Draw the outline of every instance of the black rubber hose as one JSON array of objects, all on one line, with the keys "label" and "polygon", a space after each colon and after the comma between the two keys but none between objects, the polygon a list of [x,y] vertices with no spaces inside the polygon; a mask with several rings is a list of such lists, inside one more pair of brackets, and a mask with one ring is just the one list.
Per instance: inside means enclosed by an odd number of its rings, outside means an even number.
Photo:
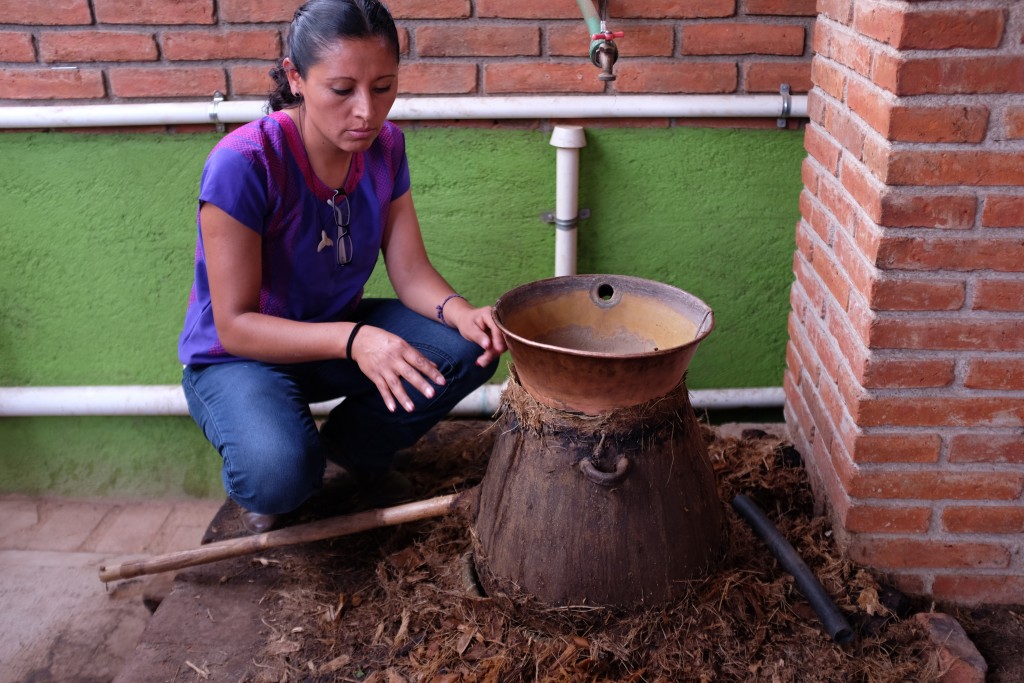
[{"label": "black rubber hose", "polygon": [[851,642],[854,637],[853,631],[845,617],[831,599],[820,582],[791,545],[752,500],[744,494],[739,494],[732,501],[733,508],[750,526],[759,538],[763,541],[785,570],[793,576],[797,587],[808,601],[819,617],[826,631],[835,643],[844,644]]}]

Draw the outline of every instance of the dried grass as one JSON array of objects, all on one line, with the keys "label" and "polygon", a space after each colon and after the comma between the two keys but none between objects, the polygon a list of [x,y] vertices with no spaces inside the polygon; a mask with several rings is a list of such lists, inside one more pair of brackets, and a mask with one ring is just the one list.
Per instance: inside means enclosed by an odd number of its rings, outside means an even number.
[{"label": "dried grass", "polygon": [[[832,681],[870,682],[938,680],[924,635],[885,606],[886,589],[870,574],[851,565],[834,546],[826,520],[813,515],[813,500],[797,455],[783,440],[755,432],[741,439],[720,437],[711,427],[702,427],[718,479],[723,506],[741,491],[755,500],[796,548],[859,633],[853,645],[837,646],[821,630],[816,616],[764,546],[730,509],[730,545],[719,572],[688,586],[684,596],[670,604],[631,613],[591,606],[552,608],[523,597],[475,595],[470,563],[471,523],[462,516],[452,516],[279,552],[286,580],[264,600],[273,608],[273,637],[256,659],[262,681],[357,681],[361,683],[553,681],[763,681],[769,683]],[[412,453],[417,467],[410,470],[424,496],[464,489],[481,481],[493,436],[482,422],[451,422],[440,425]]]}]

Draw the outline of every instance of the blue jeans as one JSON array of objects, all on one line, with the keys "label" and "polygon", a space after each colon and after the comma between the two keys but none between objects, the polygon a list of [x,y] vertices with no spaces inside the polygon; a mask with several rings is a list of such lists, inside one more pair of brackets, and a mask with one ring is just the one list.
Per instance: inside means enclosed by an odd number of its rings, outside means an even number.
[{"label": "blue jeans", "polygon": [[[482,369],[474,362],[483,350],[453,329],[415,313],[394,299],[368,299],[361,303],[353,318],[395,333],[437,365],[447,384],[435,387],[435,397],[429,400],[406,383],[405,388],[416,409],[408,414],[400,405],[394,414],[388,411],[375,385],[360,371],[355,361],[340,359],[292,364],[271,364],[249,360],[185,367],[182,382],[190,414],[223,458],[222,479],[227,495],[247,510],[263,514],[280,514],[294,510],[321,486],[327,458],[335,460],[357,475],[375,475],[389,469],[396,451],[410,446],[450,412],[458,402],[493,376],[498,361]],[[319,432],[308,405],[341,397],[346,397],[329,415]]]}]

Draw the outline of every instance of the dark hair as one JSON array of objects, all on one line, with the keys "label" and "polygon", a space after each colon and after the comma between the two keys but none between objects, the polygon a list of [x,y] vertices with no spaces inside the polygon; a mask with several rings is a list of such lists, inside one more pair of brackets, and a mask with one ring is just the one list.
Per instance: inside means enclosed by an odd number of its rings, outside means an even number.
[{"label": "dark hair", "polygon": [[284,55],[270,74],[276,84],[269,96],[269,107],[272,112],[299,104],[303,97],[292,94],[286,71],[282,66],[284,57],[290,58],[300,76],[305,77],[308,69],[319,62],[324,51],[340,38],[358,39],[372,37],[383,37],[392,48],[397,62],[400,50],[397,29],[389,12],[379,0],[309,0],[296,10],[287,34]]}]

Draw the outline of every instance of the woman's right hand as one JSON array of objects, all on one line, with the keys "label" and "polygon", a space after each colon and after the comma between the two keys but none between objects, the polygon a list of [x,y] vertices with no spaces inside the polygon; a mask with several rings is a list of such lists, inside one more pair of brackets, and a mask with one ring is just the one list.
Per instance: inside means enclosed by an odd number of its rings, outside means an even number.
[{"label": "woman's right hand", "polygon": [[438,385],[445,385],[445,379],[434,363],[421,354],[401,338],[383,329],[366,325],[359,328],[358,333],[352,343],[350,359],[356,362],[363,373],[375,384],[389,411],[395,412],[399,403],[408,413],[415,409],[402,383],[403,379],[427,398],[433,398],[435,391],[431,383]]}]

